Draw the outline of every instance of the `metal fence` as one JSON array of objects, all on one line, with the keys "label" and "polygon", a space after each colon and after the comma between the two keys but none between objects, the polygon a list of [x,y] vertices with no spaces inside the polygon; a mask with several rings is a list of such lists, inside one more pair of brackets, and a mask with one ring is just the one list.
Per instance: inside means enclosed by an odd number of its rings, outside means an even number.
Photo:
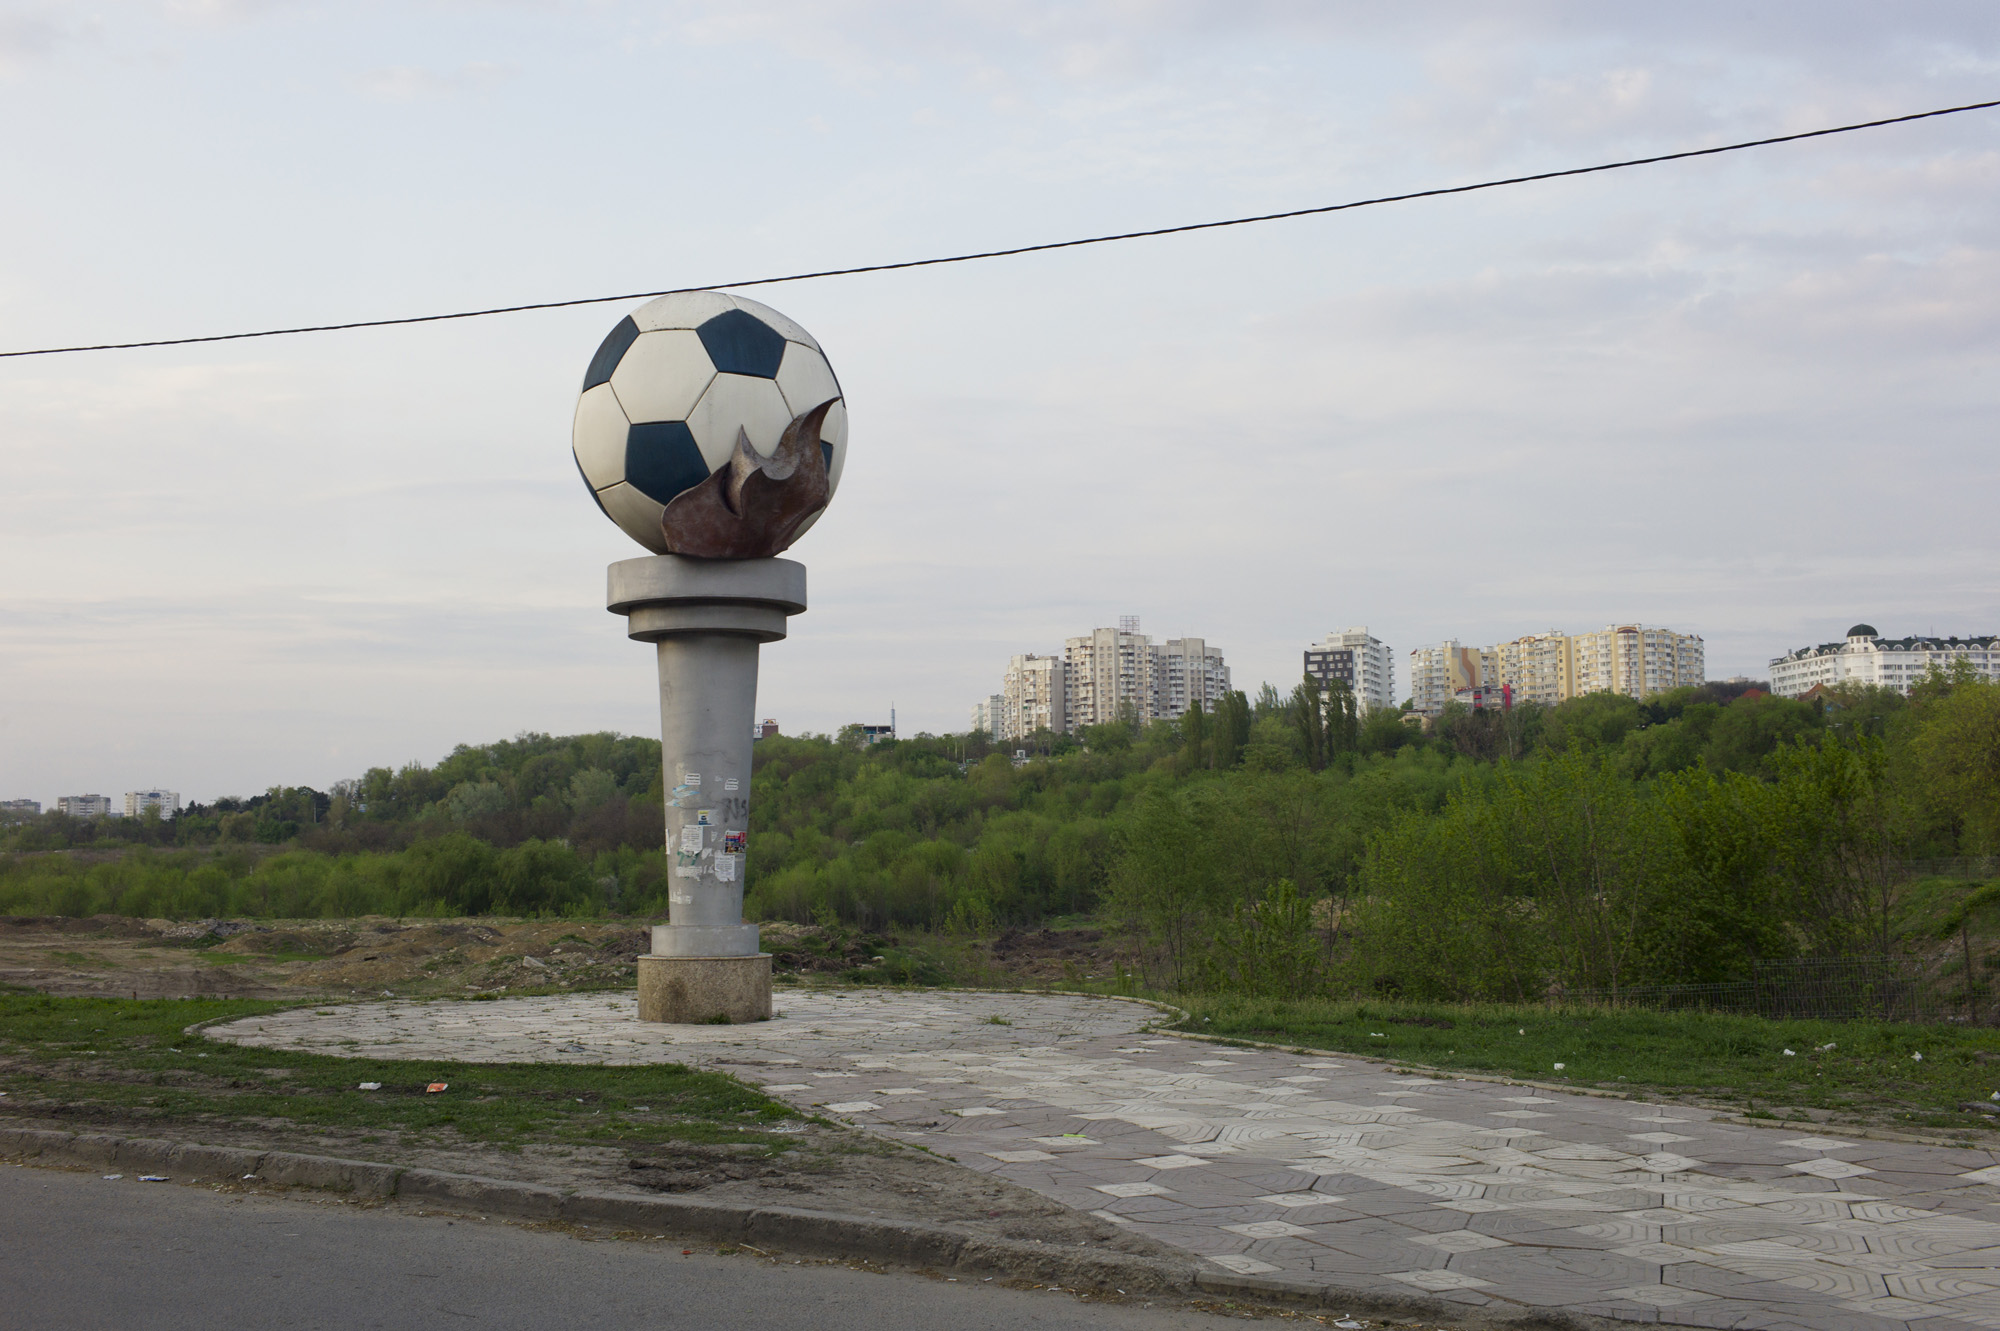
[{"label": "metal fence", "polygon": [[1990,1004],[1975,994],[1969,1002],[1962,976],[1941,976],[1933,966],[1908,958],[1876,956],[1755,962],[1749,979],[1734,982],[1568,991],[1552,996],[1555,1002],[1603,1006],[1630,1006],[1667,1011],[1713,1011],[1782,1019],[1874,1020],[1913,1022],[1988,1020]]}]

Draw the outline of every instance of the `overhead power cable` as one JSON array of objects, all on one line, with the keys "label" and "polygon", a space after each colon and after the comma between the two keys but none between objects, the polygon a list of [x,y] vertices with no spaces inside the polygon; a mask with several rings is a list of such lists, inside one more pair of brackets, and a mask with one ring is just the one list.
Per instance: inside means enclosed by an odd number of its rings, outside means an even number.
[{"label": "overhead power cable", "polygon": [[1374,206],[1483,191],[1517,185],[1717,155],[2000,107],[1998,99],[1885,118],[1690,150],[1262,214],[935,257],[627,293],[518,304],[452,312],[129,342],[88,344],[0,352],[1,359],[224,342],[314,333],[420,324],[647,299],[698,290],[733,289],[947,265],[1256,224],[1354,210]]}]

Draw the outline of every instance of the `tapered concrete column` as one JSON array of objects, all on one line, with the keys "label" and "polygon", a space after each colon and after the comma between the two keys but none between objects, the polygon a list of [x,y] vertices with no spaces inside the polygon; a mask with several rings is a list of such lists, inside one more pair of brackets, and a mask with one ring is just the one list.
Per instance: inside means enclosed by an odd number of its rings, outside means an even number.
[{"label": "tapered concrete column", "polygon": [[787,616],[806,610],[806,569],[795,561],[776,559],[713,561],[666,555],[620,561],[609,567],[608,610],[628,619],[628,637],[657,644],[670,923],[653,926],[651,954],[638,960],[640,1019],[668,1022],[768,1020],[771,1010],[769,955],[760,953],[757,926],[742,921],[759,646],[785,637]]}]

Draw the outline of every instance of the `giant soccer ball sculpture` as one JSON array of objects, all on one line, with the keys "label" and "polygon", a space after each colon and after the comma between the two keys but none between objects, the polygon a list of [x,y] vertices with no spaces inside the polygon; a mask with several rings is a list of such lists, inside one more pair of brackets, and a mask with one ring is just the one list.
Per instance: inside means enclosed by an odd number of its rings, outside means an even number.
[{"label": "giant soccer ball sculpture", "polygon": [[[838,484],[845,457],[847,423],[839,385],[819,345],[798,325],[763,304],[714,292],[691,292],[657,298],[613,327],[588,366],[573,422],[573,451],[580,472],[604,514],[649,551],[712,558],[746,558],[778,553],[811,526]],[[717,499],[737,522],[728,524],[716,510]],[[776,509],[775,499],[788,494],[797,496]],[[808,415],[823,405],[824,415],[808,423]],[[823,492],[811,473],[824,473]]]},{"label": "giant soccer ball sculpture", "polygon": [[742,921],[759,646],[785,637],[787,617],[806,609],[804,566],[777,556],[819,519],[837,486],[845,460],[848,420],[840,387],[818,343],[798,325],[763,304],[716,292],[691,292],[657,298],[615,325],[589,363],[572,425],[572,455],[600,510],[653,555],[610,565],[608,609],[628,619],[628,637],[656,644],[659,665],[670,922],[653,927],[651,953],[638,961],[639,1018],[671,1022],[752,1021],[771,1016],[770,957],[759,949],[758,927]]}]

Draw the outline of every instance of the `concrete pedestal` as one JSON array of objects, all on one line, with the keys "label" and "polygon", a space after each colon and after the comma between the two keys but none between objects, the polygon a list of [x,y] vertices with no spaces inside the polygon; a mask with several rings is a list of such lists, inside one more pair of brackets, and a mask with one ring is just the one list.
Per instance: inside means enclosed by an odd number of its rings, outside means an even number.
[{"label": "concrete pedestal", "polygon": [[657,645],[669,892],[669,923],[653,927],[652,955],[639,959],[641,1020],[702,1023],[722,1014],[737,1022],[770,1017],[769,957],[760,953],[757,925],[742,922],[759,646],[785,637],[787,617],[806,609],[806,568],[792,560],[704,560],[668,555],[621,561],[609,567],[608,609],[628,618],[628,637]]},{"label": "concrete pedestal", "polygon": [[771,959],[769,953],[752,956],[696,957],[641,956],[637,961],[639,1018],[643,1021],[689,1024],[727,1022],[740,1023],[769,1020],[772,1014]]}]

